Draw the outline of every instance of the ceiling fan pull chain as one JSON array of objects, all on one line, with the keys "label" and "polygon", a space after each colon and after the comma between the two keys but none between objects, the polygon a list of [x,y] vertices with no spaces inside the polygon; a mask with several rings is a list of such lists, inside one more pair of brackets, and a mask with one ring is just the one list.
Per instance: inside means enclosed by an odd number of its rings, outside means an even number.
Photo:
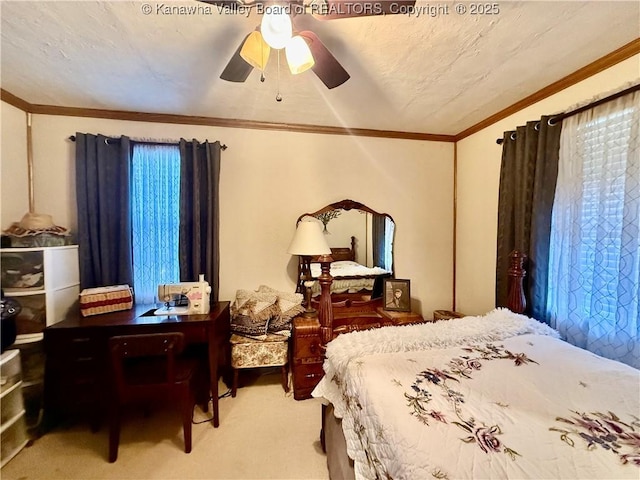
[{"label": "ceiling fan pull chain", "polygon": [[[260,80],[263,84],[265,82],[266,76],[265,78],[265,73],[266,63],[265,63],[262,68],[260,74]],[[264,41],[260,43],[261,55],[261,59],[264,59]]]},{"label": "ceiling fan pull chain", "polygon": [[277,91],[276,100],[277,102],[281,102],[283,98],[280,92],[280,51],[282,50],[278,50],[277,53]]}]

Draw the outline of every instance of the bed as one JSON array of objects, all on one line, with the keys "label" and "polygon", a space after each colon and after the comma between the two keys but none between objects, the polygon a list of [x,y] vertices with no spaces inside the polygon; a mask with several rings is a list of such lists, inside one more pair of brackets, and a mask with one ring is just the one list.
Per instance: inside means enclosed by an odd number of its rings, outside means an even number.
[{"label": "bed", "polygon": [[[322,439],[331,479],[396,479],[519,478],[616,479],[640,477],[640,373],[634,368],[600,357],[560,340],[557,333],[548,326],[505,308],[498,308],[484,315],[417,325],[386,327],[338,335],[326,345],[325,375],[313,392],[313,396],[324,398]],[[513,276],[511,285],[513,310],[522,308],[522,269]]]},{"label": "bed", "polygon": [[[356,237],[352,235],[350,247],[331,247],[331,256],[334,260],[331,264],[330,273],[332,277],[331,294],[337,294],[372,293],[377,281],[392,275],[392,271],[379,267],[368,267],[355,261],[356,257]],[[310,265],[311,278],[317,280],[321,273],[321,267],[318,258],[312,258]],[[311,288],[313,297],[318,297],[321,292],[320,284],[316,281]],[[299,263],[298,278],[304,278],[304,261],[302,257]],[[301,280],[299,285],[298,292],[303,294],[303,281]]]}]

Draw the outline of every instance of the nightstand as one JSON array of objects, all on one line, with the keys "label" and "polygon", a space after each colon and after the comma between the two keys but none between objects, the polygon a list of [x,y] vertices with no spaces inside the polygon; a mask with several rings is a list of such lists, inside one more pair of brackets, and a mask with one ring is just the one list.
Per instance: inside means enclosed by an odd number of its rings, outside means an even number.
[{"label": "nightstand", "polygon": [[312,318],[300,316],[293,319],[292,346],[292,361],[291,363],[293,382],[294,399],[300,400],[311,398],[311,393],[321,379],[324,375],[323,367],[324,355],[321,347],[320,324],[318,318]]}]

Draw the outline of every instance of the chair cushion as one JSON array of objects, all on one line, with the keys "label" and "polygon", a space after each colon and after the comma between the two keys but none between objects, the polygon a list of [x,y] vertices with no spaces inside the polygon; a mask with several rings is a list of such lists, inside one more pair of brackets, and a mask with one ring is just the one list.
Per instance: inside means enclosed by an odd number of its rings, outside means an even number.
[{"label": "chair cushion", "polygon": [[286,365],[288,361],[288,339],[279,335],[266,335],[264,340],[258,340],[234,334],[233,333],[230,340],[231,344],[231,363],[233,368],[252,368],[257,367],[280,366]]}]

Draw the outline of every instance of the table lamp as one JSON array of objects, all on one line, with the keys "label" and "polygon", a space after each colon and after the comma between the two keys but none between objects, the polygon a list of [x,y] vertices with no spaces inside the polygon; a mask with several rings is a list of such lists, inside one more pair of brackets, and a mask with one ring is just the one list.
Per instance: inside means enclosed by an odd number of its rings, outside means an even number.
[{"label": "table lamp", "polygon": [[316,315],[316,310],[311,307],[311,287],[314,281],[311,276],[310,264],[312,257],[331,254],[331,250],[327,243],[320,224],[318,221],[311,219],[304,219],[299,222],[291,243],[288,249],[288,253],[294,255],[299,255],[303,263],[302,276],[305,288],[305,311],[303,315],[308,317],[312,317]]}]

